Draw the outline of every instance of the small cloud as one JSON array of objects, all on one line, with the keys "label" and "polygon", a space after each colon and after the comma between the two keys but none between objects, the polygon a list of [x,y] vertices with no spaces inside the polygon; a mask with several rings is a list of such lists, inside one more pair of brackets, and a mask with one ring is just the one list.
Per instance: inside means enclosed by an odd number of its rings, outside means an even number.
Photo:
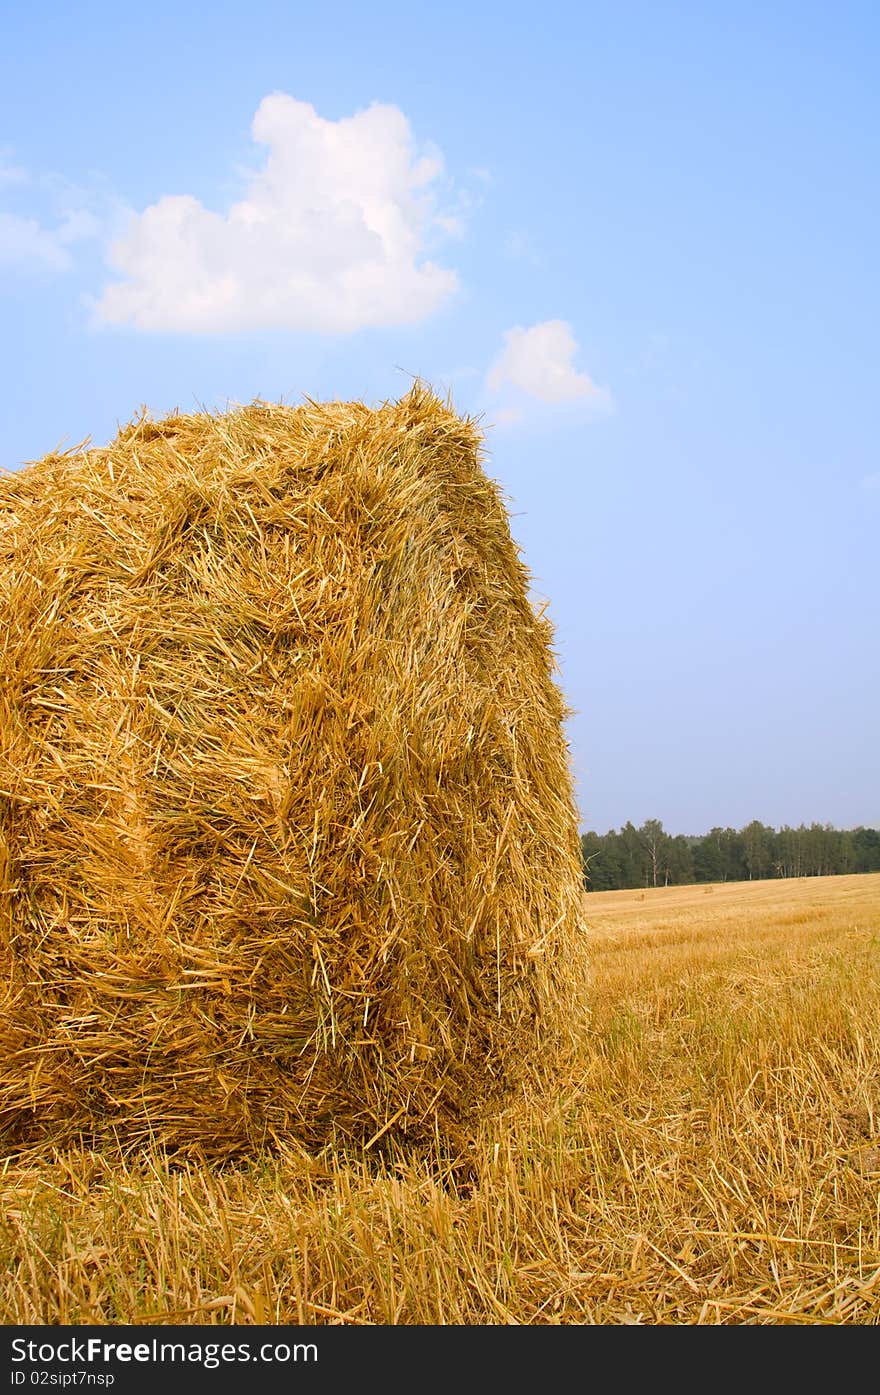
[{"label": "small cloud", "polygon": [[408,119],[395,105],[377,104],[338,121],[323,119],[310,104],[278,92],[263,99],[252,122],[253,139],[269,151],[260,167],[248,175],[244,197],[219,214],[189,194],[165,196],[136,216],[111,249],[111,263],[122,278],[106,287],[95,308],[99,319],[145,330],[207,333],[277,327],[325,333],[347,333],[364,327],[416,323],[434,312],[458,287],[457,274],[425,258],[425,248],[434,232],[461,233],[460,209],[437,213],[435,188],[443,169],[443,158],[435,147],[416,153]]},{"label": "small cloud", "polygon": [[569,324],[561,320],[549,320],[526,328],[517,326],[505,332],[502,350],[489,371],[487,385],[490,391],[498,392],[509,386],[528,397],[554,404],[584,399],[596,407],[608,410],[613,402],[607,389],[597,386],[587,374],[574,368],[573,360],[579,348]]},{"label": "small cloud", "polygon": [[494,184],[494,177],[489,169],[479,166],[477,167],[472,167],[468,170],[468,174],[479,181],[486,184]]},{"label": "small cloud", "polygon": [[880,492],[880,471],[863,476],[860,482],[862,488],[867,491],[872,492]]},{"label": "small cloud", "polygon": [[[44,172],[33,175],[12,163],[9,150],[0,150],[0,185],[7,207],[0,210],[0,268],[20,272],[66,272],[73,266],[73,258],[69,249],[75,244],[102,236],[104,225],[89,205],[97,206],[89,192],[78,188],[56,175]],[[17,203],[19,211],[13,211],[8,205]]]},{"label": "small cloud", "polygon": [[437,225],[447,234],[455,238],[461,238],[464,234],[466,225],[463,216],[454,215],[441,216],[436,219]]},{"label": "small cloud", "polygon": [[494,422],[498,425],[513,425],[521,421],[524,415],[522,408],[516,407],[502,407],[494,412]]},{"label": "small cloud", "polygon": [[37,271],[66,271],[71,263],[71,258],[57,232],[44,229],[36,219],[23,217],[0,211],[0,268]]},{"label": "small cloud", "polygon": [[529,234],[521,230],[515,229],[507,234],[503,244],[503,251],[505,256],[512,260],[519,261],[526,261],[533,264],[538,263],[539,259]]},{"label": "small cloud", "polygon": [[20,270],[63,272],[70,268],[73,260],[68,249],[71,244],[98,235],[99,224],[92,214],[81,211],[69,215],[54,228],[43,227],[37,219],[0,212],[0,268]]},{"label": "small cloud", "polygon": [[66,215],[63,221],[55,231],[55,236],[61,245],[66,246],[76,242],[97,238],[102,234],[102,225],[99,219],[91,212],[85,209],[75,209]]},{"label": "small cloud", "polygon": [[28,179],[27,173],[23,168],[12,163],[11,152],[6,149],[0,149],[0,187],[17,184],[27,183]]}]

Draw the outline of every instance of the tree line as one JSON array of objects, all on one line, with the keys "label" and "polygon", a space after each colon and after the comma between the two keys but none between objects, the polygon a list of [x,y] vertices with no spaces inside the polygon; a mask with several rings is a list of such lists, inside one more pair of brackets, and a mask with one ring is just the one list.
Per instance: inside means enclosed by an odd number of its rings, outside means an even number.
[{"label": "tree line", "polygon": [[843,831],[819,823],[774,829],[755,820],[741,829],[715,827],[703,836],[672,835],[666,832],[660,820],[648,820],[638,829],[629,821],[619,831],[611,830],[603,835],[589,830],[581,836],[585,886],[592,891],[782,877],[795,877],[880,871],[880,831],[867,826]]}]

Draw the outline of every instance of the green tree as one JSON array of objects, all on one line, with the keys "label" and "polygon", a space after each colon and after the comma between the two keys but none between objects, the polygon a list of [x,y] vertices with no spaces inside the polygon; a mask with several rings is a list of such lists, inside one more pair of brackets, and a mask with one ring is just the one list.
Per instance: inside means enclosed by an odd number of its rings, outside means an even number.
[{"label": "green tree", "polygon": [[860,827],[853,831],[852,839],[856,865],[855,870],[862,872],[869,872],[880,871],[880,831],[874,828]]},{"label": "green tree", "polygon": [[693,862],[696,882],[714,882],[723,880],[724,862],[721,846],[716,835],[722,831],[717,829],[697,840],[693,852]]},{"label": "green tree", "polygon": [[704,882],[745,880],[769,876],[792,877],[880,871],[880,830],[862,827],[843,831],[826,824],[783,826],[778,832],[756,820],[739,829],[716,827],[702,837],[667,834],[660,820],[651,819],[637,829],[631,821],[602,835],[590,830],[581,837],[585,885],[592,891]]},{"label": "green tree", "polygon": [[649,885],[646,852],[639,833],[631,821],[627,821],[621,828],[616,840],[617,854],[621,869],[623,887],[630,888]]},{"label": "green tree", "polygon": [[615,835],[611,832],[603,836],[591,831],[582,835],[581,846],[584,865],[584,880],[588,890],[597,891],[618,889],[623,885],[621,869],[614,848]]},{"label": "green tree", "polygon": [[663,870],[666,864],[666,849],[670,840],[668,834],[663,830],[662,822],[656,819],[646,820],[638,832],[639,839],[645,854],[646,883],[655,887],[659,884],[664,884]]},{"label": "green tree", "polygon": [[664,851],[664,885],[689,884],[695,881],[695,872],[691,842],[683,835],[669,836]]},{"label": "green tree", "polygon": [[773,829],[764,825],[756,819],[744,827],[741,832],[744,859],[749,879],[763,879],[771,874],[773,865],[775,834]]}]

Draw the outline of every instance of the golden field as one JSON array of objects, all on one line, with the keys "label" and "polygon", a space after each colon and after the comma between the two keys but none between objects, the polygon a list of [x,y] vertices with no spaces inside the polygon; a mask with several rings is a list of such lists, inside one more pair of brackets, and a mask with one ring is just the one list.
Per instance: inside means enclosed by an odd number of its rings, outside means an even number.
[{"label": "golden field", "polygon": [[0,1164],[0,1319],[4,1323],[731,1323],[868,1324],[880,1319],[880,874],[594,894],[585,899],[592,951],[592,1016],[583,1026],[577,1057],[533,1080],[505,1114],[474,1137],[465,1157],[350,1158],[292,1150],[229,1168],[170,1164],[162,1156],[82,1151],[12,1156]]}]

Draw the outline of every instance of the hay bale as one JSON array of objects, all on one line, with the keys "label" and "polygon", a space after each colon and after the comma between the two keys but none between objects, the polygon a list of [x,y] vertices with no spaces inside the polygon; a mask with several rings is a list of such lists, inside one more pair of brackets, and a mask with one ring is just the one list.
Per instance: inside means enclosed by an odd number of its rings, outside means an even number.
[{"label": "hay bale", "polygon": [[130,424],[108,448],[54,455],[0,480],[0,963],[0,1121],[7,1144],[105,1137],[218,1156],[291,1135],[308,1145],[460,1129],[499,1100],[577,1008],[583,980],[577,831],[547,622],[534,614],[500,494],[481,469],[479,432],[419,386],[397,405],[254,405],[222,415],[181,415]]}]

